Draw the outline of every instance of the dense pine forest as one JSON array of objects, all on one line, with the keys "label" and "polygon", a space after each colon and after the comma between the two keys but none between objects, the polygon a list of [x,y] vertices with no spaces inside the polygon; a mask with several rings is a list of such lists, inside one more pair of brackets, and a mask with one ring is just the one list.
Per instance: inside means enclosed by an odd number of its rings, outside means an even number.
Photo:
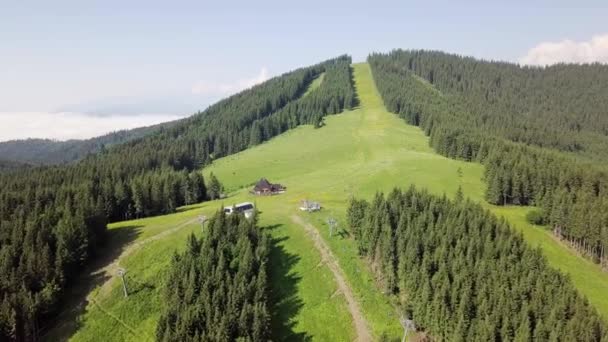
[{"label": "dense pine forest", "polygon": [[607,160],[608,134],[608,66],[599,64],[585,65],[558,65],[544,68],[526,67],[505,63],[483,61],[432,51],[397,51],[386,54],[373,54],[369,58],[375,81],[387,108],[405,119],[408,123],[420,126],[430,138],[431,146],[443,155],[454,158],[480,161],[486,166],[487,200],[493,204],[535,205],[542,209],[529,217],[535,224],[549,224],[556,235],[596,261],[608,267],[608,174],[601,162]]},{"label": "dense pine forest", "polygon": [[[3,276],[0,280],[0,340],[35,340],[46,318],[55,311],[64,291],[103,244],[106,233],[106,223],[173,212],[179,206],[217,198],[221,195],[222,185],[215,176],[205,181],[197,170],[217,158],[240,151],[301,124],[322,125],[323,117],[352,107],[356,102],[351,76],[350,57],[342,56],[313,66],[292,71],[218,102],[206,110],[167,128],[162,126],[156,133],[110,148],[70,165],[32,168],[16,173],[0,174],[0,270]],[[319,87],[303,97],[310,83],[321,74],[325,76]]]},{"label": "dense pine forest", "polygon": [[123,130],[111,133],[98,137],[82,140],[76,140],[58,141],[47,139],[36,139],[16,140],[0,142],[0,159],[8,160],[36,165],[52,165],[73,162],[81,159],[90,154],[97,153],[109,147],[140,138],[158,131],[162,127],[169,127],[177,123],[176,121],[156,125],[128,130]]},{"label": "dense pine forest", "polygon": [[539,250],[533,250],[526,245],[521,236],[513,231],[504,220],[500,220],[478,205],[458,197],[454,203],[445,197],[438,197],[412,187],[406,191],[395,189],[387,197],[380,193],[371,201],[352,199],[348,209],[348,222],[358,243],[360,253],[369,259],[386,293],[398,295],[405,304],[407,315],[437,340],[458,341],[604,341],[608,340],[608,329],[597,313],[577,292],[568,279],[549,267]]},{"label": "dense pine forest", "polygon": [[156,336],[159,341],[267,341],[270,336],[267,273],[270,238],[256,227],[255,217],[251,220],[239,215],[227,215],[221,210],[207,224],[204,238],[198,239],[192,234],[187,243],[187,249],[183,254],[174,256],[167,279],[167,284],[164,290],[164,309],[157,328]]}]

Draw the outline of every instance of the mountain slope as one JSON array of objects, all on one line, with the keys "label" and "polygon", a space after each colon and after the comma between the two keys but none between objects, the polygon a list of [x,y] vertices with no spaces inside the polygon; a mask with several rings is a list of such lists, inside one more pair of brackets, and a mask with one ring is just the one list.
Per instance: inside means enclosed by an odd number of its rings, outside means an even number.
[{"label": "mountain slope", "polygon": [[[289,186],[292,208],[296,206],[298,199],[307,198],[321,201],[332,215],[338,217],[338,221],[345,222],[340,213],[344,212],[348,197],[354,195],[371,198],[377,190],[388,192],[395,184],[404,188],[411,184],[428,189],[435,194],[455,194],[461,185],[465,196],[483,205],[500,217],[505,217],[515,230],[522,232],[525,239],[531,247],[541,247],[551,266],[569,275],[577,289],[601,312],[604,317],[608,317],[608,301],[601,290],[608,288],[608,275],[596,264],[576,254],[572,250],[553,238],[551,232],[541,227],[530,225],[525,218],[531,207],[499,206],[490,205],[485,201],[484,168],[480,164],[448,159],[437,154],[429,145],[429,140],[417,127],[404,125],[397,116],[387,112],[374,85],[367,65],[355,65],[355,80],[361,105],[357,110],[327,119],[327,126],[318,131],[297,130],[281,136],[262,146],[217,161],[208,169],[223,178],[226,186],[236,189],[264,176]],[[343,257],[340,264],[347,270],[357,252],[353,245],[352,255],[344,252],[345,241],[329,239],[325,221],[326,215],[313,220],[334,248],[334,253]],[[364,281],[350,281],[356,287]],[[352,268],[349,277],[358,277]],[[298,146],[307,146],[305,151]]]},{"label": "mountain slope", "polygon": [[[39,328],[56,310],[60,299],[87,263],[95,259],[106,238],[106,223],[175,212],[177,207],[219,197],[222,187],[213,176],[209,178],[210,191],[206,192],[206,184],[196,169],[219,157],[231,154],[262,142],[285,131],[307,123],[322,125],[324,116],[338,113],[356,102],[352,86],[349,56],[342,56],[312,66],[298,69],[272,79],[218,102],[206,110],[157,133],[122,144],[68,165],[34,168],[18,173],[0,174],[0,256],[0,267],[7,276],[0,281],[0,339],[35,339]],[[307,95],[303,95],[315,79],[324,72],[323,81]]]},{"label": "mountain slope", "polygon": [[[395,186],[407,187],[412,184],[429,189],[433,194],[453,196],[461,185],[465,196],[484,204],[483,165],[449,159],[434,152],[429,146],[429,139],[416,127],[406,125],[400,118],[386,111],[376,88],[368,64],[354,65],[354,74],[360,106],[343,114],[327,117],[321,130],[305,125],[280,135],[269,141],[239,153],[216,160],[202,171],[206,177],[212,172],[222,179],[230,195],[228,199],[205,203],[202,207],[158,218],[123,222],[111,226],[117,235],[137,226],[142,235],[168,229],[187,216],[193,218],[202,213],[207,214],[219,206],[253,200],[261,211],[260,224],[268,229],[276,241],[273,263],[278,265],[271,276],[272,288],[278,298],[272,325],[276,340],[305,340],[309,338],[324,340],[352,340],[354,330],[340,293],[336,293],[337,286],[304,230],[293,223],[292,216],[296,215],[316,229],[333,252],[375,337],[385,335],[392,339],[400,338],[402,333],[398,315],[388,299],[381,294],[366,262],[359,258],[356,242],[348,237],[345,214],[349,197],[353,195],[371,199],[377,190],[388,191]],[[497,214],[506,217],[517,231],[521,231],[530,247],[540,246],[552,266],[570,274],[575,285],[604,315],[608,315],[608,304],[602,290],[608,286],[608,276],[592,263],[571,253],[545,230],[528,224],[524,218],[530,207],[499,207],[483,204]],[[89,306],[82,317],[82,328],[73,336],[76,341],[89,340],[103,332],[104,327],[113,326],[112,336],[126,340],[138,340],[128,329],[115,323],[103,310],[128,320],[129,325],[144,336],[154,331],[157,316],[154,312],[159,306],[157,290],[146,289],[137,293],[135,299],[127,304],[123,301],[119,279],[113,279],[110,295]],[[181,246],[186,234],[174,239],[162,239],[120,262],[131,270],[139,283],[159,285],[159,275],[164,273],[175,245]],[[289,187],[284,195],[266,197],[253,197],[248,193],[250,185],[262,177]],[[308,215],[298,211],[299,200],[307,198],[320,201],[324,208],[321,212]],[[330,237],[325,220],[331,216],[339,222],[338,234]],[[198,227],[192,226],[192,231],[200,231]]]},{"label": "mountain slope", "polygon": [[[230,193],[229,199],[205,204],[202,210],[206,214],[221,204],[228,205],[245,201],[255,201],[260,211],[260,224],[268,228],[276,241],[272,264],[278,265],[271,276],[276,303],[272,326],[277,340],[298,340],[304,336],[330,341],[351,340],[355,337],[348,309],[326,265],[320,263],[321,259],[311,239],[302,228],[292,222],[291,215],[298,213],[296,208],[305,191],[322,192],[327,184],[332,184],[344,170],[356,169],[367,162],[361,157],[354,166],[350,158],[353,150],[378,148],[386,144],[380,139],[360,139],[353,145],[353,134],[362,134],[370,138],[385,129],[394,126],[398,128],[395,132],[402,133],[417,129],[405,126],[398,118],[373,110],[358,109],[325,118],[326,124],[320,130],[307,125],[287,132],[269,141],[237,154],[216,160],[205,172],[206,179],[211,171],[216,172]],[[354,259],[346,264],[340,258],[340,266],[349,268],[346,279],[357,275],[357,283],[349,281],[356,295],[364,293],[364,298],[358,297],[365,315],[377,337],[385,331],[398,337],[401,331],[391,306],[376,289],[370,274],[365,272],[365,264]],[[119,317],[125,317],[127,310],[141,314],[129,316],[129,325],[142,332],[155,328],[150,323],[156,316],[148,305],[157,302],[154,291],[143,291],[127,308],[121,303],[119,283],[113,280],[112,296],[99,301],[99,306]],[[162,270],[149,274],[145,260],[153,254],[155,260],[162,259],[158,252],[167,243],[165,258],[170,258],[172,241],[160,242],[143,254],[132,255],[123,263],[136,274],[146,274],[145,278],[138,277],[138,281],[154,282]],[[251,198],[247,189],[231,192],[264,176],[288,186],[287,194],[279,196]],[[76,341],[89,339],[98,334],[103,326],[111,322],[95,305],[90,305],[83,320],[83,328],[74,337]],[[154,227],[141,221],[130,221],[110,226],[111,230],[143,225],[141,232]],[[400,146],[408,134],[390,134],[390,147]],[[136,340],[126,329],[117,327],[117,339]],[[419,154],[415,152],[405,158],[399,165],[409,164]],[[362,83],[368,90],[372,83],[368,70]],[[430,151],[423,140],[416,142],[416,148]],[[377,168],[379,159],[369,159],[371,169]],[[323,174],[322,179],[308,174],[315,170]],[[353,183],[364,177],[366,170],[362,170]],[[366,312],[371,310],[375,318],[371,319]],[[337,198],[341,201],[344,197],[340,191]],[[331,204],[320,197],[324,206]],[[196,217],[199,212],[190,212],[191,217]],[[380,149],[380,159],[386,150]],[[368,184],[370,192],[375,184]],[[456,163],[466,168],[466,163]],[[164,218],[177,217],[179,213]],[[434,158],[445,159],[434,154]],[[376,104],[382,104],[374,97]],[[369,181],[377,182],[375,177]],[[389,312],[391,319],[386,320]],[[326,237],[324,229],[321,234]],[[334,254],[342,252],[334,250]]]},{"label": "mountain slope", "polygon": [[399,112],[407,106],[406,102],[397,103],[398,89],[390,90],[380,72],[389,70],[394,77],[402,77],[406,71],[425,80],[433,87],[445,95],[447,101],[459,115],[455,124],[461,126],[466,123],[489,134],[500,136],[512,141],[568,152],[576,152],[591,158],[600,159],[607,156],[608,138],[608,66],[599,63],[583,65],[563,64],[546,67],[528,67],[510,63],[485,61],[436,51],[414,50],[396,50],[388,54],[373,54],[370,59],[378,77],[383,94],[391,111]]},{"label": "mountain slope", "polygon": [[[159,234],[177,227],[175,220],[194,219],[201,214],[209,214],[220,206],[245,201],[255,201],[261,212],[261,224],[274,238],[274,274],[270,277],[277,307],[271,322],[276,339],[297,339],[351,340],[355,337],[351,319],[331,273],[321,260],[310,236],[292,222],[294,214],[318,231],[335,256],[375,337],[399,338],[401,331],[399,317],[389,298],[382,295],[370,270],[370,263],[360,258],[356,242],[350,238],[345,215],[348,199],[354,196],[370,199],[377,190],[388,191],[395,186],[404,187],[411,184],[426,188],[435,195],[455,194],[460,186],[466,196],[508,219],[533,248],[540,244],[551,265],[569,272],[579,291],[587,295],[594,306],[604,313],[608,307],[603,291],[607,286],[606,278],[597,265],[575,256],[551,237],[550,233],[525,223],[524,217],[529,207],[499,207],[488,205],[484,200],[483,165],[449,159],[434,152],[423,132],[386,111],[373,81],[369,65],[355,65],[355,80],[361,106],[340,115],[321,117],[323,124],[310,111],[307,123],[322,126],[320,130],[307,126],[297,127],[262,144],[270,127],[281,127],[281,121],[287,114],[277,115],[254,130],[247,126],[249,134],[234,139],[238,144],[221,152],[240,150],[247,141],[251,148],[222,158],[212,155],[207,156],[215,160],[202,171],[207,179],[212,172],[221,178],[230,194],[228,199],[205,203],[201,207],[180,209],[179,213],[141,220],[120,222],[111,226],[110,236],[148,243],[119,261],[128,268],[135,288],[132,300],[123,300],[119,280],[110,279],[83,313],[74,340],[92,340],[104,333],[120,340],[153,340],[159,309],[163,304],[159,296],[173,251],[185,238],[185,234],[160,236],[158,240],[143,240],[144,236]],[[248,192],[250,185],[262,176],[287,186],[287,193],[279,196],[253,197]],[[299,201],[305,198],[319,200],[324,208],[323,212],[308,215],[297,211]],[[337,218],[340,228],[330,236],[326,222],[329,217]],[[196,165],[191,156],[187,160],[171,159],[171,165]],[[199,226],[185,225],[186,230],[201,232]],[[286,109],[293,106],[285,105],[275,113],[289,113]],[[181,144],[181,131],[175,131],[177,144]],[[525,290],[533,289],[535,284],[522,284]],[[572,293],[570,283],[566,282],[564,289]],[[119,251],[125,245],[120,243],[116,247]],[[326,75],[319,89],[325,84]]]}]

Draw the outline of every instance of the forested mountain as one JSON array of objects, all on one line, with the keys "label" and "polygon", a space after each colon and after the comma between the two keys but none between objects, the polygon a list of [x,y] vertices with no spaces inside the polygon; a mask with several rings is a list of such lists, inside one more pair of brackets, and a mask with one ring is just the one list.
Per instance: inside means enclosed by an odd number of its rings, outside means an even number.
[{"label": "forested mountain", "polygon": [[375,81],[388,109],[398,114],[411,124],[420,126],[430,138],[431,146],[445,156],[482,162],[486,166],[487,200],[494,204],[533,204],[542,208],[535,223],[549,223],[557,236],[568,241],[595,260],[608,266],[608,175],[605,167],[598,162],[606,159],[608,112],[608,65],[560,65],[544,68],[521,67],[513,64],[481,61],[438,52],[397,50],[389,54],[373,54],[369,58]]},{"label": "forested mountain", "polygon": [[549,267],[539,250],[532,250],[523,240],[520,234],[515,233],[504,220],[500,220],[477,204],[457,198],[455,202],[412,188],[406,191],[395,189],[387,196],[378,193],[371,203],[363,200],[352,199],[348,209],[348,222],[358,243],[360,253],[367,257],[387,293],[397,295],[405,302],[407,315],[437,340],[454,341],[604,341],[608,339],[608,330],[605,323],[585,299],[581,298],[568,279]]},{"label": "forested mountain", "polygon": [[521,67],[515,64],[482,61],[471,58],[431,51],[403,51],[397,50],[388,55],[370,55],[370,61],[380,62],[389,60],[400,73],[407,71],[425,80],[449,98],[450,105],[465,109],[460,113],[461,119],[483,131],[514,141],[566,151],[582,152],[587,156],[595,158],[608,158],[608,65],[600,64],[583,65],[563,64],[546,67]]},{"label": "forested mountain", "polygon": [[[324,116],[352,107],[356,100],[351,78],[350,57],[342,56],[313,66],[292,71],[218,102],[204,111],[154,134],[122,144],[69,165],[33,168],[17,173],[0,175],[0,275],[0,340],[31,340],[36,338],[41,322],[55,310],[64,290],[103,243],[107,222],[173,212],[178,206],[220,196],[222,186],[214,176],[205,182],[197,169],[216,158],[240,151],[301,124],[320,124]],[[319,87],[302,97],[311,82],[322,73],[326,74]]]},{"label": "forested mountain", "polygon": [[67,163],[79,160],[90,154],[98,153],[104,149],[119,144],[137,139],[158,131],[163,127],[167,128],[177,123],[176,121],[151,126],[138,128],[127,130],[123,130],[107,134],[102,136],[84,140],[75,140],[59,141],[47,139],[34,139],[16,140],[0,142],[0,159],[36,165],[51,165]]},{"label": "forested mountain", "polygon": [[156,341],[268,341],[270,334],[270,316],[268,298],[268,270],[270,239],[268,235],[260,232],[256,225],[255,218],[250,220],[239,214],[227,216],[223,211],[219,211],[207,224],[205,237],[199,241],[192,234],[188,241],[186,250],[183,254],[174,256],[164,291],[164,309],[157,327]]},{"label": "forested mountain", "polygon": [[[390,54],[390,60],[429,82],[434,87],[450,97],[450,103],[464,109],[461,120],[491,134],[499,135],[513,141],[566,151],[585,152],[587,156],[608,157],[608,65],[600,64],[583,65],[563,64],[546,67],[521,67],[515,64],[483,61],[433,51],[396,51]],[[380,56],[371,55],[372,60],[379,60]]]}]

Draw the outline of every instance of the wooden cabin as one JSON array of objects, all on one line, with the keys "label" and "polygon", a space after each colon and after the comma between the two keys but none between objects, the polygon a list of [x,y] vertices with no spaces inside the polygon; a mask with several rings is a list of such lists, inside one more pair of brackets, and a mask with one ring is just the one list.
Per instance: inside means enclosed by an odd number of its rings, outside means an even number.
[{"label": "wooden cabin", "polygon": [[261,178],[256,184],[251,192],[256,195],[271,195],[283,193],[287,189],[283,185],[270,183],[266,178]]}]

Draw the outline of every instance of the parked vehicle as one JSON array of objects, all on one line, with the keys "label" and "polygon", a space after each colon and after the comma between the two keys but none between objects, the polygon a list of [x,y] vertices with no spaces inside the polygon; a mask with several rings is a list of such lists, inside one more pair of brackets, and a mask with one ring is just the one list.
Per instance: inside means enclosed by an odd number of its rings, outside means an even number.
[{"label": "parked vehicle", "polygon": [[249,202],[245,202],[243,203],[237,204],[233,206],[226,207],[224,208],[224,212],[228,215],[229,215],[233,213],[242,213],[246,218],[250,218],[253,216],[255,207],[253,203]]}]

